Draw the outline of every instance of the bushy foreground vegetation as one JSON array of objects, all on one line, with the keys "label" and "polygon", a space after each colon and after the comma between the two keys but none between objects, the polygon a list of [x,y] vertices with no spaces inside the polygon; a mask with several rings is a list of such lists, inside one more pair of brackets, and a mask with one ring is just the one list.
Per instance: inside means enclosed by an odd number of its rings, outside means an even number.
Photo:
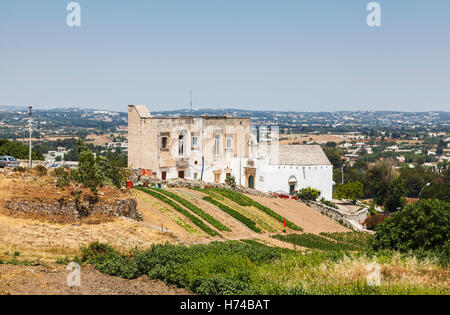
[{"label": "bushy foreground vegetation", "polygon": [[222,189],[216,188],[211,190],[235,202],[241,206],[253,206],[260,210],[264,212],[282,224],[286,220],[286,226],[294,230],[298,231],[302,231],[302,228],[296,225],[292,221],[287,220],[283,217],[271,209],[240,193],[236,191],[227,189]]},{"label": "bushy foreground vegetation", "polygon": [[170,206],[180,213],[188,218],[191,222],[197,226],[206,233],[211,236],[220,236],[220,234],[216,231],[212,229],[208,226],[201,220],[182,207],[174,201],[163,195],[155,191],[149,189],[141,188],[138,187],[137,189],[150,195],[162,201]]},{"label": "bushy foreground vegetation", "polygon": [[[409,255],[400,255],[393,252],[383,252],[372,254],[362,252],[346,253],[339,251],[315,251],[305,254],[285,249],[268,247],[255,241],[250,243],[234,242],[217,242],[207,245],[180,246],[167,244],[163,245],[155,245],[146,250],[134,250],[124,253],[119,253],[108,245],[95,243],[83,249],[79,262],[93,265],[103,273],[128,279],[132,279],[144,275],[186,288],[195,293],[210,295],[245,294],[448,294],[448,286],[445,281],[448,276],[448,270],[440,268],[432,258],[424,257],[419,260]],[[365,273],[360,273],[373,261],[383,264],[382,282],[380,286],[368,286]]]}]

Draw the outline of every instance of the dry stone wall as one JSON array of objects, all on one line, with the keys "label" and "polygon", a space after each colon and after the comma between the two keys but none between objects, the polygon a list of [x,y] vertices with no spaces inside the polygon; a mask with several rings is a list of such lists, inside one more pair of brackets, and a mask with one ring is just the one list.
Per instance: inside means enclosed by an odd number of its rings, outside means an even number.
[{"label": "dry stone wall", "polygon": [[135,199],[128,199],[122,200],[112,203],[93,202],[88,200],[78,202],[73,199],[61,199],[54,203],[38,203],[30,201],[17,201],[5,200],[5,207],[11,210],[20,212],[40,215],[72,217],[73,219],[91,215],[100,214],[115,217],[126,217],[138,221],[142,221],[143,219],[142,215],[137,208],[137,203]]},{"label": "dry stone wall", "polygon": [[[143,176],[138,174],[141,174],[141,170],[135,170],[130,177],[134,185],[140,184],[146,186],[165,186],[171,188],[215,188],[232,189],[228,185],[220,183],[212,183],[186,179],[173,179],[164,181],[155,177]],[[263,192],[257,190],[251,189],[241,186],[236,186],[234,190],[241,193],[253,195],[273,198],[274,196],[272,194]]]}]

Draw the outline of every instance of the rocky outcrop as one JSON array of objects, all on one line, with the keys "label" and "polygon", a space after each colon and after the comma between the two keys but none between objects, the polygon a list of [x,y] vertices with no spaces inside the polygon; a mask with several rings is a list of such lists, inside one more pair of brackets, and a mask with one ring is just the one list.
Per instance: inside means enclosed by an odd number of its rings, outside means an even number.
[{"label": "rocky outcrop", "polygon": [[53,203],[42,203],[30,201],[15,201],[5,200],[5,207],[11,210],[26,213],[48,216],[62,216],[66,217],[79,218],[97,214],[115,217],[126,217],[138,221],[142,221],[143,219],[142,214],[137,209],[137,204],[135,199],[125,199],[113,203],[101,202],[97,200],[88,199],[79,201],[72,199],[66,199],[62,198]]}]

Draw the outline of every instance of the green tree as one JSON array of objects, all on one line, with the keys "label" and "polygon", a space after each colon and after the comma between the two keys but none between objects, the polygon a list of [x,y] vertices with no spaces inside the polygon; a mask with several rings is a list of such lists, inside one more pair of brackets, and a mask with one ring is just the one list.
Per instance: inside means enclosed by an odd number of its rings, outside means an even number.
[{"label": "green tree", "polygon": [[423,189],[423,191],[420,196],[421,199],[438,199],[444,201],[450,202],[450,185],[447,183],[435,183]]},{"label": "green tree", "polygon": [[417,167],[413,168],[405,167],[400,169],[400,176],[402,179],[404,184],[407,191],[407,196],[413,198],[418,198],[419,194],[422,189],[427,183],[431,183],[435,181],[437,177],[435,173],[430,170],[423,167]]},{"label": "green tree", "polygon": [[341,168],[344,162],[341,157],[341,155],[337,150],[333,148],[327,147],[324,151],[327,157],[333,166],[335,168]]},{"label": "green tree", "polygon": [[[0,156],[12,156],[16,158],[17,159],[28,159],[29,157],[29,148],[28,146],[21,143],[15,142],[11,142],[7,140],[3,140],[0,144]],[[41,152],[36,150],[32,150],[32,159],[35,160],[44,160],[43,156]]]},{"label": "green tree", "polygon": [[385,202],[385,209],[390,212],[394,212],[402,209],[406,204],[406,190],[400,177],[397,177],[390,183],[388,189]]},{"label": "green tree", "polygon": [[388,191],[389,185],[394,178],[398,176],[398,172],[396,171],[392,162],[384,161],[379,161],[372,166],[367,170],[363,182],[365,189],[365,195],[370,198],[373,198],[374,202],[379,206],[384,205]]},{"label": "green tree", "polygon": [[382,249],[390,249],[402,251],[417,250],[417,249],[428,250],[436,250],[445,251],[448,255],[450,248],[450,203],[433,199],[428,200],[423,200],[407,206],[402,210],[396,213],[390,218],[382,222],[376,229],[376,233],[372,245],[375,250]]},{"label": "green tree", "polygon": [[79,165],[78,169],[79,177],[79,181],[86,187],[90,189],[92,193],[97,194],[99,188],[103,183],[105,178],[105,174],[101,170],[93,154],[90,150],[86,149],[84,151],[80,151],[79,156]]},{"label": "green tree", "polygon": [[363,198],[364,197],[363,190],[363,184],[360,182],[353,182],[342,185],[342,184],[338,185],[338,186],[336,190],[336,197],[341,200],[345,199],[350,200],[351,200],[353,204],[356,204],[356,201]]}]

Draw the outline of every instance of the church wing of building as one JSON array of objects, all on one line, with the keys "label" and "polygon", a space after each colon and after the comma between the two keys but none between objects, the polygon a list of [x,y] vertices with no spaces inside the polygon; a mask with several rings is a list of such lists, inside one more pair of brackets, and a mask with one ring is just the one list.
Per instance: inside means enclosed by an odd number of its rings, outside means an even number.
[{"label": "church wing of building", "polygon": [[319,146],[308,146],[266,145],[264,150],[260,150],[260,146],[250,134],[250,118],[217,116],[153,117],[144,105],[129,105],[128,161],[130,168],[149,170],[160,179],[184,178],[209,182],[223,183],[228,175],[235,176],[237,184],[267,192],[291,193],[305,187],[312,187],[320,190],[326,199],[331,199],[332,191],[332,166]]}]

